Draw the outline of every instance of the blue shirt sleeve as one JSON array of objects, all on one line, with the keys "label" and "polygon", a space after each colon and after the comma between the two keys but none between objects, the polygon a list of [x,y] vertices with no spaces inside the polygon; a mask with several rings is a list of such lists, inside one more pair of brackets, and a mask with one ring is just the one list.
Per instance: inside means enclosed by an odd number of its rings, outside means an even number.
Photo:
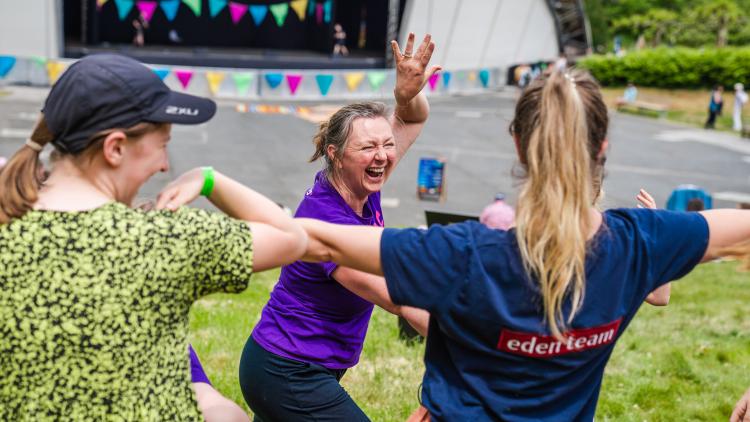
[{"label": "blue shirt sleeve", "polygon": [[668,282],[681,278],[691,271],[702,259],[708,246],[709,230],[706,220],[699,212],[677,212],[662,210],[632,210],[633,214],[638,221],[638,230],[640,230],[647,261],[646,276],[652,290]]},{"label": "blue shirt sleeve", "polygon": [[394,304],[411,306],[435,312],[450,304],[450,299],[457,290],[466,280],[471,251],[471,231],[468,225],[462,223],[448,226],[434,226],[427,230],[415,229],[384,229],[381,241],[381,262],[389,293]]}]

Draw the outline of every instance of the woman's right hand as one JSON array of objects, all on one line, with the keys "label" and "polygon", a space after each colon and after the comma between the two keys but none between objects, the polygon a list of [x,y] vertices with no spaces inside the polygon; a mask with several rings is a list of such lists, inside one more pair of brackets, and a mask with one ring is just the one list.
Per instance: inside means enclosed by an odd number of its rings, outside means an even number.
[{"label": "woman's right hand", "polygon": [[646,208],[653,209],[657,209],[656,203],[653,197],[644,189],[641,189],[636,197],[637,201],[641,204],[638,205]]},{"label": "woman's right hand", "polygon": [[199,196],[203,186],[204,181],[203,168],[195,168],[183,174],[164,188],[158,195],[155,208],[159,210],[166,209],[173,211],[184,205],[189,204]]},{"label": "woman's right hand", "polygon": [[750,389],[748,389],[740,400],[738,401],[730,418],[730,422],[750,422]]}]

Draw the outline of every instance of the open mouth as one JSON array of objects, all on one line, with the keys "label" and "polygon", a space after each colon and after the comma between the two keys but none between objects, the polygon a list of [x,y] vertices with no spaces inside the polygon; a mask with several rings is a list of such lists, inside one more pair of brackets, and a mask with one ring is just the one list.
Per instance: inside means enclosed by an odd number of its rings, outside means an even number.
[{"label": "open mouth", "polygon": [[366,174],[371,177],[374,178],[379,178],[383,176],[385,171],[385,168],[380,168],[370,167],[365,170]]}]

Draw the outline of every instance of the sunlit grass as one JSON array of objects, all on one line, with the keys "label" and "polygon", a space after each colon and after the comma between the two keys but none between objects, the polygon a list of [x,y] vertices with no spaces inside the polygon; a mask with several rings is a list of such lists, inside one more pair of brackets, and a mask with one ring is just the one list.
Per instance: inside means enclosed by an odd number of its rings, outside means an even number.
[{"label": "sunlit grass", "polygon": [[[619,343],[607,368],[597,413],[597,421],[622,421],[727,420],[734,403],[750,384],[750,318],[748,312],[750,301],[750,275],[736,272],[734,263],[711,263],[700,267],[684,280],[675,284],[670,305],[664,309],[645,305]],[[424,366],[422,362],[423,344],[408,345],[399,340],[396,318],[376,308],[367,338],[360,364],[345,374],[343,385],[354,399],[374,421],[403,421],[418,405],[418,393]],[[191,317],[191,340],[216,388],[246,409],[237,380],[238,367],[241,351],[278,276],[278,271],[257,275],[248,290],[239,295],[215,295],[200,301],[194,306]]]}]

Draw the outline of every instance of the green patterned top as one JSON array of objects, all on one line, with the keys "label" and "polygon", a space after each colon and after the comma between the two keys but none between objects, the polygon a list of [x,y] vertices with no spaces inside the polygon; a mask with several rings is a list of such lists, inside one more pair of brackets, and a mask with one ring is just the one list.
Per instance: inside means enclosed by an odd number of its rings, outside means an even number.
[{"label": "green patterned top", "polygon": [[185,207],[175,212],[133,210],[119,203],[111,203],[90,211],[78,212],[33,211],[0,227],[0,398],[0,421],[79,420],[149,421],[156,420],[202,420],[191,386],[187,344],[188,314],[191,304],[200,297],[215,292],[240,292],[246,288],[252,272],[252,236],[246,223],[222,215]]}]

